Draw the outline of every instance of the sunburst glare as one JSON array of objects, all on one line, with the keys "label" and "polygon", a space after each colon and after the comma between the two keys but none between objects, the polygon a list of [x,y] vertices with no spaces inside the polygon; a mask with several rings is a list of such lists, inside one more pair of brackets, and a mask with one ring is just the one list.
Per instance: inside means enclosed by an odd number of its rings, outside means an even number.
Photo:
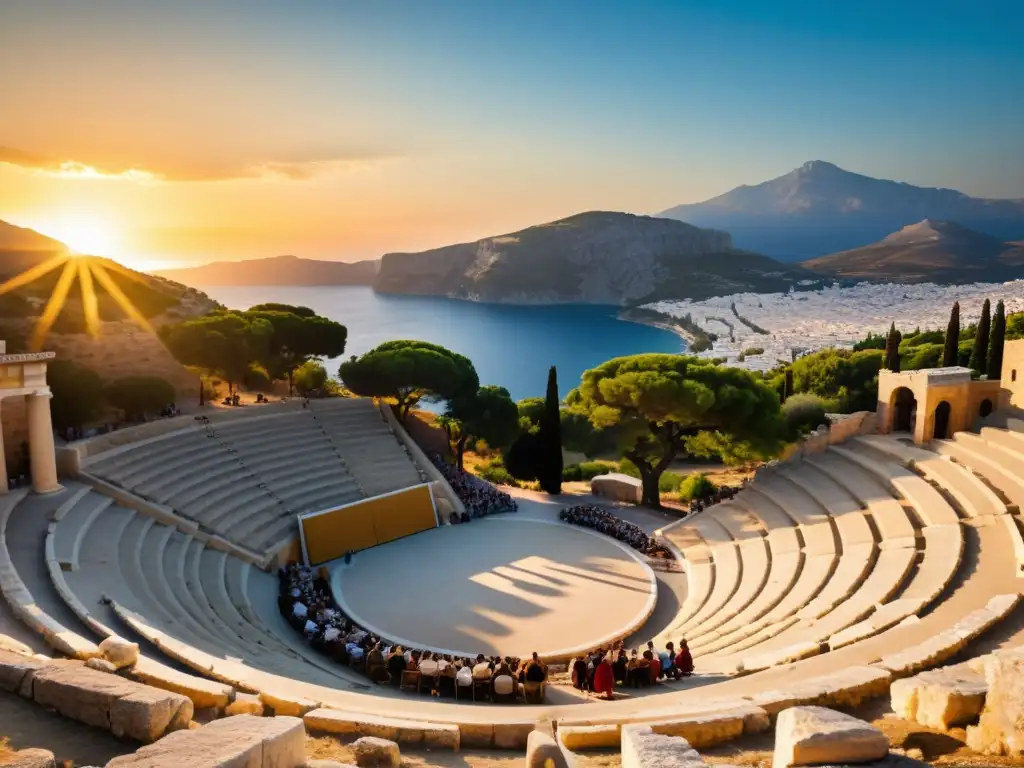
[{"label": "sunburst glare", "polygon": [[83,255],[75,256],[66,253],[56,255],[10,279],[0,285],[0,296],[27,286],[63,267],[62,271],[31,334],[30,348],[33,352],[41,350],[48,334],[66,304],[76,277],[79,282],[84,320],[87,333],[94,338],[99,335],[100,325],[99,302],[95,287],[97,282],[129,319],[146,331],[152,333],[153,329],[146,317],[141,313],[111,276],[110,272],[143,284],[144,278],[114,262]]}]

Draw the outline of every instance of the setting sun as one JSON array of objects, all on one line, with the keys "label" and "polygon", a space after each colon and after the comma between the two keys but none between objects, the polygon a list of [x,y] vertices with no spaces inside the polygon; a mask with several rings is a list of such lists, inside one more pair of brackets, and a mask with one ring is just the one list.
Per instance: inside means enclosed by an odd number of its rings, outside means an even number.
[{"label": "setting sun", "polygon": [[39,231],[64,243],[73,251],[80,254],[116,257],[119,251],[120,239],[117,229],[110,221],[99,216],[82,215],[76,216],[58,217],[40,224]]}]

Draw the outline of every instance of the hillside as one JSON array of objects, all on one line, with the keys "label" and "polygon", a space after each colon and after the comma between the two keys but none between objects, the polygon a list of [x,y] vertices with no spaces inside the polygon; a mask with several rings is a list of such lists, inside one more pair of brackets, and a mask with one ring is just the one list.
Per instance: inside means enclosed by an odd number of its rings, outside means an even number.
[{"label": "hillside", "polygon": [[792,283],[808,275],[801,270],[784,266],[769,258],[735,250],[728,233],[701,229],[677,221],[614,212],[589,212],[508,234],[422,252],[384,254],[374,287],[378,292],[434,295],[488,302],[529,303],[585,303],[623,305],[667,298],[700,298],[737,292],[787,290]]},{"label": "hillside", "polygon": [[866,246],[905,226],[926,219],[952,221],[1003,241],[1024,239],[1024,200],[973,198],[955,190],[919,187],[900,182],[878,179],[846,171],[825,161],[811,161],[781,177],[751,186],[741,186],[705,202],[672,207],[659,215],[730,232],[738,247],[772,255],[783,260],[796,261]]},{"label": "hillside", "polygon": [[1004,242],[951,222],[926,219],[887,236],[877,243],[804,262],[801,266],[815,272],[844,278],[899,282],[961,283],[983,281],[1003,281],[1024,277],[1024,245]]},{"label": "hillside", "polygon": [[298,286],[319,285],[372,285],[380,263],[374,259],[352,263],[304,259],[289,254],[275,257],[231,262],[213,262],[202,266],[158,271],[154,274],[191,286],[221,286],[294,285]]},{"label": "hillside", "polygon": [[[155,375],[163,377],[185,392],[197,389],[196,379],[177,363],[156,336],[138,327],[125,313],[101,283],[93,279],[101,324],[97,338],[87,335],[80,285],[76,279],[45,342],[45,349],[57,352],[59,358],[69,359],[93,369],[106,380],[133,375]],[[218,305],[205,294],[171,280],[125,269],[111,260],[99,257],[88,257],[91,264],[99,265],[137,310],[155,326],[206,313]],[[7,340],[9,353],[23,350],[65,266],[59,267],[0,297],[0,338]],[[50,259],[66,255],[68,249],[61,243],[33,231],[0,222],[0,283]]]}]

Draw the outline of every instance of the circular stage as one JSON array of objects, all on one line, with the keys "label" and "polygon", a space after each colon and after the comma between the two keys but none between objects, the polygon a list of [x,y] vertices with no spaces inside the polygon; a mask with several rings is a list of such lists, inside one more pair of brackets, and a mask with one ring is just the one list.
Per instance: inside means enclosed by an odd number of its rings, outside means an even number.
[{"label": "circular stage", "polygon": [[567,657],[579,651],[611,643],[635,630],[652,613],[657,595],[654,573],[631,548],[605,536],[560,523],[511,518],[475,520],[469,524],[437,528],[357,553],[348,567],[337,562],[332,570],[332,588],[341,608],[366,630],[404,646],[467,656],[479,653],[526,657],[534,650],[547,659]]}]

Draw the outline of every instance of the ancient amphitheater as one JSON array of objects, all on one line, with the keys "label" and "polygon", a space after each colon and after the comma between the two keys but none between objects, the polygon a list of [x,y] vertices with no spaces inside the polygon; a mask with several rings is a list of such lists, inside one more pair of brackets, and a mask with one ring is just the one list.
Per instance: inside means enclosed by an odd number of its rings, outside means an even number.
[{"label": "ancient amphitheater", "polygon": [[[1019,597],[1024,581],[1024,420],[1016,417],[1018,345],[1007,345],[1003,390],[952,369],[923,374],[884,374],[880,411],[813,437],[790,460],[765,467],[734,499],[660,528],[660,536],[686,573],[684,596],[663,594],[649,565],[595,533],[574,531],[540,548],[545,528],[555,532],[558,505],[523,498],[518,514],[419,534],[379,548],[457,574],[408,588],[425,606],[419,619],[380,627],[423,648],[447,642],[443,635],[412,636],[428,617],[462,630],[457,651],[492,650],[505,636],[519,654],[530,639],[554,660],[577,648],[629,635],[631,645],[689,638],[698,675],[604,702],[550,689],[544,704],[498,704],[436,698],[370,684],[364,675],[314,650],[279,612],[277,565],[300,556],[297,516],[428,483],[443,522],[461,504],[454,491],[387,412],[360,398],[299,402],[220,413],[203,420],[180,416],[83,441],[55,451],[62,489],[46,494],[14,489],[0,499],[0,647],[0,687],[124,738],[156,743],[114,765],[303,765],[302,740],[307,732],[382,737],[409,748],[527,749],[529,759],[565,764],[582,749],[621,749],[623,765],[654,765],[668,751],[709,747],[775,727],[795,731],[793,717],[804,717],[832,737],[858,727],[814,707],[852,709],[875,697],[890,697],[897,713],[939,729],[982,722],[967,733],[978,749],[1013,750],[984,706],[993,668],[1004,662],[990,653],[1024,644]],[[346,567],[332,563],[336,598],[389,623],[402,611],[383,556],[370,549],[351,566],[351,584],[364,586],[345,595]],[[587,637],[578,634],[583,618],[559,625],[555,614],[612,600],[626,606]],[[479,628],[449,612],[486,599],[488,585],[505,598]],[[26,387],[39,360],[4,360],[23,369],[24,387],[7,392],[39,397],[45,386]],[[916,397],[915,433],[889,434],[905,417],[905,389]],[[998,397],[1003,405],[979,421],[976,399]],[[460,585],[472,580],[485,591],[460,602]],[[210,724],[173,734],[201,712]],[[220,716],[237,712],[264,714],[263,720]],[[457,533],[482,537],[445,545]],[[502,572],[516,587],[494,586]],[[249,762],[229,762],[248,749]]]}]

